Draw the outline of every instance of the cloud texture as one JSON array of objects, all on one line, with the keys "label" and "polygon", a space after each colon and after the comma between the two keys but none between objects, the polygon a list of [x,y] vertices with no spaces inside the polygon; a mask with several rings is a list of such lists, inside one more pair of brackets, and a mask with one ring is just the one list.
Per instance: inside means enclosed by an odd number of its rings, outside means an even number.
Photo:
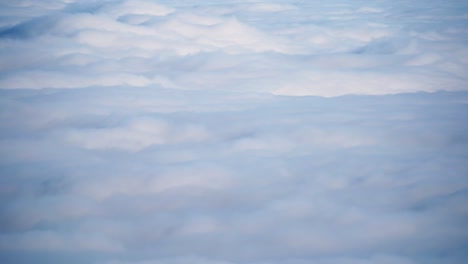
[{"label": "cloud texture", "polygon": [[364,264],[377,263],[388,264],[465,263],[468,259],[468,119],[468,59],[468,5],[462,1],[279,1],[166,1],[132,0],[122,1],[24,0],[0,2],[0,263],[187,264]]},{"label": "cloud texture", "polygon": [[271,93],[281,95],[312,95],[333,96],[347,94],[392,94],[404,92],[449,90],[454,91],[466,90],[466,79],[468,50],[467,43],[467,5],[461,1],[432,1],[429,6],[425,1],[413,1],[409,3],[361,1],[272,1],[268,2],[250,1],[200,1],[193,3],[178,1],[111,0],[107,1],[17,1],[2,3],[3,16],[0,34],[2,53],[0,87],[8,89],[68,88],[120,86],[160,86],[168,88],[221,90]]}]

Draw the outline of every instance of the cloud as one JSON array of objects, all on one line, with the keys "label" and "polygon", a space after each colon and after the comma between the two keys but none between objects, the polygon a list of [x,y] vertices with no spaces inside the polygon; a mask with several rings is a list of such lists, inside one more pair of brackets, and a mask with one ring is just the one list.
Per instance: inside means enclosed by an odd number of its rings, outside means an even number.
[{"label": "cloud", "polygon": [[123,18],[123,16],[134,15],[162,16],[165,16],[174,12],[175,10],[166,6],[155,3],[145,1],[137,0],[129,0],[125,1],[121,1],[120,3],[110,2],[103,6],[99,9],[99,13],[107,15],[115,19]]},{"label": "cloud", "polygon": [[297,7],[293,5],[288,4],[268,3],[252,3],[254,4],[250,4],[246,5],[246,6],[249,11],[260,12],[275,12],[288,11],[295,10]]},{"label": "cloud", "polygon": [[[466,238],[463,202],[466,198],[465,163],[463,157],[467,143],[463,111],[467,102],[465,93],[444,93],[384,96],[351,96],[326,99],[315,97],[276,97],[273,101],[255,100],[247,107],[221,111],[199,105],[198,111],[182,107],[166,112],[140,104],[130,107],[140,100],[137,93],[119,99],[111,94],[126,91],[120,88],[108,88],[109,95],[89,101],[96,89],[90,88],[68,97],[68,89],[62,93],[6,90],[1,98],[18,109],[34,105],[35,111],[18,111],[17,122],[9,122],[10,114],[2,116],[2,171],[3,175],[2,204],[2,250],[65,252],[70,256],[78,252],[119,252],[123,258],[104,257],[104,263],[114,260],[123,263],[187,261],[187,255],[206,262],[249,263],[300,263],[310,261],[329,263],[368,263],[379,259],[393,263],[423,263],[426,251],[461,253],[457,250]],[[199,100],[223,100],[207,91]],[[463,257],[454,257],[447,262],[463,263]],[[74,105],[86,105],[87,113],[75,109]],[[175,98],[169,92],[164,98],[167,103]],[[148,90],[140,94],[150,101]],[[233,107],[236,101],[224,101]],[[165,94],[156,92],[154,99]]]},{"label": "cloud", "polygon": [[186,142],[200,142],[209,138],[208,133],[203,127],[195,125],[187,125],[183,127],[173,127],[161,120],[143,119],[134,120],[124,127],[110,128],[90,129],[78,131],[72,131],[66,136],[68,140],[89,149],[120,149],[137,151],[153,145],[170,144]]},{"label": "cloud", "polygon": [[468,143],[466,73],[467,69],[466,4],[452,1],[417,1],[402,5],[387,0],[376,3],[267,1],[155,1],[137,0],[75,1],[45,0],[0,2],[0,261],[6,263],[184,264],[189,263],[228,264],[378,263],[397,264],[466,263],[468,169],[466,162]]},{"label": "cloud", "polygon": [[[411,16],[413,11],[383,3],[379,6],[319,4],[312,10],[312,6],[278,2],[241,4],[227,1],[224,5],[202,4],[195,6],[143,1],[117,1],[70,3],[55,1],[56,7],[48,10],[44,3],[37,3],[38,11],[22,17],[20,21],[10,18],[0,33],[6,58],[0,78],[0,87],[5,89],[32,88],[78,88],[92,86],[112,86],[121,85],[138,86],[161,85],[155,78],[166,80],[162,86],[183,89],[204,89],[261,91],[268,93],[287,95],[309,95],[332,96],[347,94],[392,94],[402,92],[451,90],[464,90],[466,64],[463,60],[467,48],[461,24],[465,19],[448,6],[443,5],[436,7],[447,12],[443,16],[428,7],[421,12],[427,16]],[[424,21],[439,21],[451,21],[436,29],[424,27]],[[23,14],[26,7],[8,6],[13,14]],[[231,67],[204,68],[204,65],[222,64],[226,61]],[[197,65],[193,64],[193,57],[197,57]],[[319,82],[318,89],[310,86]],[[313,76],[324,76],[319,81]],[[62,78],[65,68],[67,75]],[[342,20],[348,21],[342,26]]]},{"label": "cloud", "polygon": [[33,72],[24,73],[20,76],[12,76],[14,77],[4,79],[0,84],[3,87],[7,89],[23,89],[60,88],[72,88],[96,86],[111,86],[128,85],[136,87],[146,86],[152,83],[150,79],[140,76],[129,74],[115,73],[106,75],[81,77],[71,73],[53,73],[47,72],[35,71]]},{"label": "cloud", "polygon": [[63,234],[46,231],[36,231],[34,232],[29,232],[20,236],[10,237],[12,236],[5,235],[0,238],[0,242],[2,249],[25,249],[33,251],[36,250],[40,251],[55,250],[61,250],[68,251],[72,250],[111,251],[119,251],[119,245],[115,245],[115,243],[105,238],[91,234],[85,234],[68,236]]}]

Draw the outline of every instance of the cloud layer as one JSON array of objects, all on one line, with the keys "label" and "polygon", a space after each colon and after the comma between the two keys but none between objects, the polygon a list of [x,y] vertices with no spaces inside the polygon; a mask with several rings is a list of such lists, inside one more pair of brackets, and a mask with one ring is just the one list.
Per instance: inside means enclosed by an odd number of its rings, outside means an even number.
[{"label": "cloud layer", "polygon": [[96,1],[25,0],[0,2],[0,263],[183,264],[371,264],[404,264],[467,263],[468,178],[468,95],[466,75],[468,71],[468,5],[459,1],[344,1],[181,1],[118,0]]},{"label": "cloud layer", "polygon": [[[226,98],[206,92],[192,92],[190,106],[180,103],[177,93],[158,93],[151,88],[143,88],[134,94],[132,88],[109,88],[106,93],[96,96],[95,89],[37,91],[2,90],[1,142],[2,204],[0,246],[3,260],[13,259],[17,263],[27,263],[33,259],[43,259],[47,263],[60,263],[62,255],[72,258],[81,254],[76,263],[413,263],[463,263],[466,258],[467,176],[466,153],[468,146],[466,118],[468,93],[443,93],[388,96],[351,96],[328,99],[313,97]],[[162,111],[158,109],[159,101],[173,102]],[[224,102],[213,111],[210,103]],[[21,252],[21,258],[12,252]]]},{"label": "cloud layer", "polygon": [[449,90],[454,91],[466,90],[466,74],[468,70],[467,19],[467,5],[460,1],[432,1],[430,5],[423,1],[401,4],[391,1],[371,2],[329,1],[325,3],[318,1],[273,1],[269,2],[203,1],[193,4],[175,1],[105,1],[24,1],[2,4],[3,17],[0,34],[3,57],[1,65],[0,88],[9,89],[68,88],[123,86],[160,86],[169,88],[188,89],[239,90],[245,92],[262,92],[283,95],[310,95],[333,96],[347,94],[392,94],[404,92]]}]

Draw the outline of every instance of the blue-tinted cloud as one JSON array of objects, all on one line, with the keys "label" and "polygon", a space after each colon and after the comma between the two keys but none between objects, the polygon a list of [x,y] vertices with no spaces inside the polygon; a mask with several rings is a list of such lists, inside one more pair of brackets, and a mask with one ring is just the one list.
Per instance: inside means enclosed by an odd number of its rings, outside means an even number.
[{"label": "blue-tinted cloud", "polygon": [[64,3],[56,0],[53,4],[44,1],[35,3],[3,4],[6,11],[1,33],[3,58],[0,87],[9,89],[28,88],[76,88],[94,86],[114,86],[118,85],[145,86],[161,85],[169,88],[257,91],[282,95],[315,95],[332,96],[352,93],[381,94],[422,91],[465,90],[467,64],[464,60],[468,51],[466,43],[466,4],[459,2],[447,2],[437,1],[429,5],[419,0],[403,6],[389,2],[373,3],[364,1],[351,4],[347,2],[299,2],[279,1],[260,3],[239,3],[228,1],[215,4],[206,1],[193,4],[174,1],[89,1]]},{"label": "blue-tinted cloud", "polygon": [[403,4],[392,1],[194,1],[73,1],[45,0],[0,3],[0,263],[190,264],[194,263],[223,264],[383,263],[388,264],[465,263],[467,259],[467,208],[468,92],[466,88],[468,6],[458,1],[415,1]]},{"label": "blue-tinted cloud", "polygon": [[[191,107],[176,103],[175,94],[154,93],[144,89],[132,94],[133,88],[109,88],[105,96],[95,97],[93,89],[71,91],[3,91],[2,128],[2,227],[1,246],[4,252],[50,252],[52,260],[59,261],[54,255],[97,254],[101,256],[90,259],[95,263],[190,263],[191,255],[207,263],[304,263],[311,260],[320,263],[371,263],[377,259],[391,263],[443,262],[445,258],[429,255],[428,251],[438,255],[450,254],[446,262],[462,263],[466,233],[466,148],[466,94],[429,94],[374,97],[355,96],[330,99],[314,98],[225,98],[211,93],[193,94]],[[174,102],[163,111],[158,110],[159,101]],[[214,110],[206,105],[218,100],[225,103]],[[251,103],[247,105],[238,104],[238,100]],[[145,102],[153,100],[155,108]]]}]

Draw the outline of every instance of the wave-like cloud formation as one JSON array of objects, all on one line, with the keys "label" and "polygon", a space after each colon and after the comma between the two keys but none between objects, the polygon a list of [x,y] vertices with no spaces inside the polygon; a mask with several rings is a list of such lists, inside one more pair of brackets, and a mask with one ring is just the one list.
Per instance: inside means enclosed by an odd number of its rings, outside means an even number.
[{"label": "wave-like cloud formation", "polygon": [[403,4],[392,1],[373,2],[369,1],[295,1],[248,2],[227,1],[188,3],[181,1],[147,1],[139,0],[111,1],[18,1],[2,3],[3,17],[0,34],[3,57],[1,65],[0,88],[10,89],[67,88],[118,86],[161,86],[171,88],[255,91],[284,95],[310,95],[333,96],[347,94],[392,94],[404,92],[450,90],[466,90],[468,66],[467,21],[467,5],[462,1],[415,1]]},{"label": "wave-like cloud formation", "polygon": [[161,90],[150,88],[121,87],[102,90],[86,89],[36,91],[2,90],[0,164],[1,171],[0,260],[4,263],[62,263],[65,259],[73,263],[253,263],[462,263],[466,262],[468,179],[466,158],[468,146],[467,93],[445,93],[381,96],[351,96],[329,99],[314,97],[270,97],[195,91]]},{"label": "wave-like cloud formation", "polygon": [[468,220],[468,119],[468,60],[468,5],[462,1],[345,1],[283,1],[85,0],[19,0],[0,2],[0,263],[183,264],[404,264],[467,263]]}]

